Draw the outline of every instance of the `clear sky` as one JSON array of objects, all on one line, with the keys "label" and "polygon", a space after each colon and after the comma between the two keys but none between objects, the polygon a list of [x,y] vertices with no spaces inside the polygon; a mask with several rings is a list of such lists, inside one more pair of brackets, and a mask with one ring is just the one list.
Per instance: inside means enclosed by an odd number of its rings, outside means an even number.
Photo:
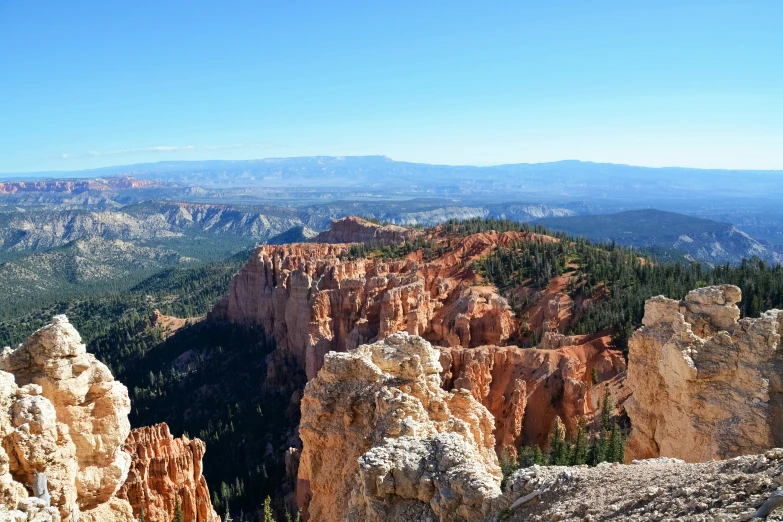
[{"label": "clear sky", "polygon": [[528,1],[280,1],[72,1],[0,0],[0,172],[66,170],[170,159],[245,159],[280,156],[384,154],[400,160],[457,164],[486,164],[574,159],[658,166],[783,169],[783,0]]}]

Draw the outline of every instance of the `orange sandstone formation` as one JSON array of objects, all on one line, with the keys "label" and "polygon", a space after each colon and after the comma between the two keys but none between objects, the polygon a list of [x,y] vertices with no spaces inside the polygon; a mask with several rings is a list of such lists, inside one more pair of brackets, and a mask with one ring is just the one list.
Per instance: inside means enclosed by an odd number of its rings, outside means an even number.
[{"label": "orange sandstone formation", "polygon": [[[450,236],[437,229],[422,238],[431,245],[398,259],[352,258],[350,243],[299,243],[276,246],[261,245],[231,282],[228,295],[214,309],[210,317],[236,322],[260,324],[277,343],[277,353],[270,359],[268,383],[278,382],[286,370],[275,362],[290,357],[297,361],[311,381],[319,373],[329,352],[347,352],[365,344],[379,342],[398,332],[422,337],[441,351],[441,385],[447,390],[468,393],[493,414],[496,449],[534,443],[544,444],[557,416],[564,418],[569,432],[575,431],[580,417],[591,418],[607,388],[618,405],[628,396],[624,383],[625,363],[620,353],[609,349],[608,338],[567,337],[561,334],[584,303],[572,303],[566,292],[567,278],[555,278],[543,292],[531,291],[524,301],[529,304],[531,327],[543,334],[539,350],[506,346],[519,334],[520,320],[494,286],[486,285],[470,265],[499,246],[507,247],[518,241],[559,241],[552,237],[523,232],[486,232],[463,236]],[[302,439],[305,443],[295,491],[298,506],[306,509],[310,498],[326,495],[337,483],[312,484],[313,473],[325,481],[324,463],[307,453],[309,402],[303,401]],[[335,222],[332,234],[321,234],[321,241],[400,242],[399,235],[379,239],[379,227],[356,219]],[[292,483],[299,452],[287,459]],[[361,415],[351,414],[343,419],[353,425]],[[351,466],[352,456],[338,458]]]},{"label": "orange sandstone formation", "polygon": [[220,520],[212,506],[206,481],[202,474],[202,461],[206,446],[200,439],[173,438],[166,423],[132,430],[124,446],[124,450],[131,455],[132,461],[128,478],[118,493],[118,497],[128,500],[137,516],[143,506],[146,521],[168,521],[174,519],[176,503],[179,499],[184,519],[193,522],[216,522]]},{"label": "orange sandstone formation", "polygon": [[400,243],[414,238],[421,233],[412,229],[394,225],[381,225],[356,217],[346,217],[332,221],[330,229],[317,235],[312,241],[318,243],[360,243],[385,244]]},{"label": "orange sandstone formation", "polygon": [[308,379],[313,378],[322,365],[324,355],[329,351],[345,351],[400,331],[422,336],[436,344],[450,346],[478,346],[488,344],[503,344],[514,331],[513,314],[505,300],[491,289],[471,287],[464,261],[419,262],[412,259],[348,259],[349,244],[301,244],[261,246],[231,282],[229,293],[213,310],[212,316],[236,322],[257,322],[276,340],[279,349],[293,356],[306,371]]},{"label": "orange sandstone formation", "polygon": [[[625,362],[620,353],[606,348],[607,338],[598,338],[586,343],[584,337],[569,338],[561,335],[572,345],[556,349],[524,349],[513,346],[485,346],[468,349],[461,347],[442,347],[440,360],[443,370],[441,375],[444,389],[465,388],[492,413],[495,420],[495,437],[498,450],[504,447],[513,450],[521,444],[546,444],[548,436],[557,418],[563,419],[568,434],[575,433],[580,418],[591,419],[607,387],[616,404],[623,402],[629,392],[623,385],[625,373]],[[593,383],[593,376],[597,377],[600,385]]]}]

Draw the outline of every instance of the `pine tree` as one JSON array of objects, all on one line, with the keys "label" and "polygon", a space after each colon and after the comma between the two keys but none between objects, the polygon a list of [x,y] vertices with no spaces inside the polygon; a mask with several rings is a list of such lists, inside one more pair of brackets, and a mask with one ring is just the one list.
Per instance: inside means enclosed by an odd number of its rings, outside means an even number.
[{"label": "pine tree", "polygon": [[146,522],[146,520],[143,506],[140,506],[138,522]]},{"label": "pine tree", "polygon": [[587,457],[587,461],[590,465],[594,466],[606,460],[608,456],[608,431],[613,415],[613,407],[608,388],[605,388],[604,396],[600,404],[601,406],[598,422],[599,432],[593,439]]},{"label": "pine tree", "polygon": [[552,431],[549,456],[549,464],[559,466],[568,465],[569,459],[569,446],[565,439],[565,434],[562,429],[558,418],[557,418]]},{"label": "pine tree", "polygon": [[264,501],[263,510],[264,515],[263,522],[276,522],[272,514],[271,503],[271,499],[268,495]]},{"label": "pine tree", "polygon": [[518,469],[518,465],[517,460],[514,455],[510,452],[508,448],[503,447],[499,458],[499,463],[502,474],[501,488],[505,484],[506,480]]},{"label": "pine tree", "polygon": [[619,426],[615,422],[610,433],[607,452],[607,459],[611,462],[623,462],[624,458],[624,454],[625,438]]},{"label": "pine tree", "polygon": [[179,498],[178,496],[176,499],[175,509],[174,522],[184,522],[184,518]]},{"label": "pine tree", "polygon": [[600,426],[601,430],[608,431],[610,426],[613,415],[613,410],[614,408],[609,391],[608,386],[605,389],[605,393],[602,401],[601,406],[600,420],[601,424]]},{"label": "pine tree", "polygon": [[577,433],[573,448],[571,460],[571,465],[581,465],[587,463],[588,453],[588,436],[586,426],[583,420],[580,419]]},{"label": "pine tree", "polygon": [[546,464],[546,458],[540,448],[537,444],[532,444],[534,445],[521,447],[519,451],[518,464],[521,469],[535,465],[542,465]]}]

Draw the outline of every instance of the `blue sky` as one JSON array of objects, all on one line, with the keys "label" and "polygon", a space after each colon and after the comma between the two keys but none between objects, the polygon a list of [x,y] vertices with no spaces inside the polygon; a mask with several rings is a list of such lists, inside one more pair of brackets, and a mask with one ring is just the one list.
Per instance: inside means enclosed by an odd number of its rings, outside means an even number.
[{"label": "blue sky", "polygon": [[341,2],[183,1],[147,2],[0,0],[0,172],[66,170],[170,159],[243,159],[280,156],[386,154],[394,159],[455,164],[488,164],[576,159],[656,166],[783,169],[783,1],[632,1],[467,2],[451,1]]}]

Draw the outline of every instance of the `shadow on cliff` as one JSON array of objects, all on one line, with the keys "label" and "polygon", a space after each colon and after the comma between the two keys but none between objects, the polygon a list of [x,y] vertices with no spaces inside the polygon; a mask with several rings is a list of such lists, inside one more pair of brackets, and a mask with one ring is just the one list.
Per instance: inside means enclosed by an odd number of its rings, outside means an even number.
[{"label": "shadow on cliff", "polygon": [[[267,494],[274,498],[286,494],[291,482],[286,478],[285,452],[298,437],[294,430],[299,422],[299,401],[305,382],[304,374],[296,365],[273,354],[275,347],[259,326],[243,326],[214,321],[206,321],[186,327],[126,365],[121,380],[129,387],[132,403],[131,424],[136,427],[166,421],[174,434],[185,434],[202,439],[208,445],[204,460],[204,473],[211,490],[214,507],[222,517],[229,506],[232,514],[258,510]],[[275,371],[285,370],[285,380],[277,379]]]}]

